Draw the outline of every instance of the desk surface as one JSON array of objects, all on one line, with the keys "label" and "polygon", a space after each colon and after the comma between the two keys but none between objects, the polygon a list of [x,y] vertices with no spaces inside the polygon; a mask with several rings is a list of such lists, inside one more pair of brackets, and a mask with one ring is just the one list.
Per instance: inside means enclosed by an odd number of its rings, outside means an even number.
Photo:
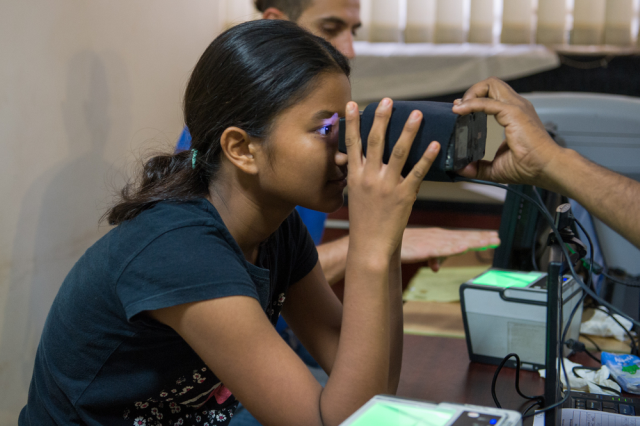
[{"label": "desk surface", "polygon": [[[405,335],[402,371],[397,395],[399,396],[437,402],[448,402],[495,407],[491,394],[491,383],[497,366],[469,361],[465,339],[460,339],[443,337],[410,335]],[[496,394],[503,408],[523,412],[530,403],[518,395],[515,389],[515,369],[506,367],[501,372],[496,385]],[[533,396],[544,394],[544,381],[537,372],[520,370],[520,389],[524,394]],[[586,366],[593,367],[597,364],[583,353],[572,357],[571,360]],[[525,424],[532,424],[532,418],[528,418]]]},{"label": "desk surface", "polygon": [[[497,366],[488,364],[470,363],[465,340],[453,338],[427,336],[405,335],[402,371],[397,396],[415,398],[435,402],[446,402],[463,403],[495,407],[491,394],[491,383]],[[515,369],[503,368],[497,383],[496,393],[501,404],[504,408],[521,411],[527,406],[527,401],[522,399],[515,391]],[[520,386],[523,393],[530,395],[539,395],[543,393],[544,381],[537,372],[522,370],[520,378]]]}]

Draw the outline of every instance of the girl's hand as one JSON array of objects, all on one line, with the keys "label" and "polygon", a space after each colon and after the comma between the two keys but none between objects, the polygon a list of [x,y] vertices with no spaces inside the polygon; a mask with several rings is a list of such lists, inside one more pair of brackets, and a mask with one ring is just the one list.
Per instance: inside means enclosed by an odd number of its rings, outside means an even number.
[{"label": "girl's hand", "polygon": [[386,129],[392,113],[392,99],[384,98],[377,108],[373,125],[368,138],[367,158],[363,156],[360,134],[359,113],[357,103],[351,102],[347,103],[345,136],[348,160],[348,178],[350,229],[350,248],[366,250],[372,256],[380,255],[379,259],[389,258],[399,246],[405,228],[420,185],[439,152],[440,146],[437,142],[432,142],[421,158],[406,178],[401,177],[401,173],[414,139],[420,127],[423,116],[420,111],[413,111],[406,123],[402,133],[392,152],[388,164],[384,164],[382,160],[385,144]]}]

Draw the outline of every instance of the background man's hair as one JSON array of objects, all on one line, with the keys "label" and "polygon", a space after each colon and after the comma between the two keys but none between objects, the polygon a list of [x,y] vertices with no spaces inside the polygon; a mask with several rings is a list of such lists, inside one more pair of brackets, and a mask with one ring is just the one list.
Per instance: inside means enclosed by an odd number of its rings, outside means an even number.
[{"label": "background man's hair", "polygon": [[276,8],[285,13],[291,21],[297,21],[303,12],[309,7],[313,0],[255,0],[255,7],[261,12],[263,12],[269,8],[272,7]]}]

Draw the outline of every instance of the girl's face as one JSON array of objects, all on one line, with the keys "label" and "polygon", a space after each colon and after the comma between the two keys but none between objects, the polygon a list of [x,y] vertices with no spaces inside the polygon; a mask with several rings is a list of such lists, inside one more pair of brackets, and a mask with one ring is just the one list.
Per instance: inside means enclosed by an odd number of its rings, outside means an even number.
[{"label": "girl's face", "polygon": [[317,78],[312,91],[306,98],[284,111],[275,119],[271,132],[261,149],[262,154],[256,157],[259,167],[258,179],[261,193],[265,195],[263,201],[272,205],[280,205],[292,208],[297,205],[319,211],[333,212],[343,205],[343,191],[346,186],[347,165],[347,155],[338,152],[338,128],[339,118],[344,116],[346,104],[351,100],[351,88],[347,77],[343,73],[332,72],[322,74]]}]

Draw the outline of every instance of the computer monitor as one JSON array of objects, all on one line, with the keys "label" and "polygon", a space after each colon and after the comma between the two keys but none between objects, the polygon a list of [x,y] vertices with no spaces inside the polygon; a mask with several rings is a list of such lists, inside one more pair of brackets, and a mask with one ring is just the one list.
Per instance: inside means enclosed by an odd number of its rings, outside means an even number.
[{"label": "computer monitor", "polygon": [[[576,151],[588,159],[622,175],[640,182],[640,164],[637,160],[640,155],[640,100],[636,97],[589,93],[535,93],[522,95],[532,103],[545,126],[553,131],[557,138],[562,140],[565,146]],[[593,217],[593,222],[596,239],[607,267],[621,269],[632,275],[640,275],[640,250],[633,245],[598,219]],[[640,320],[640,289],[632,287],[616,286],[602,293],[605,299],[632,317]]]},{"label": "computer monitor", "polygon": [[496,268],[528,272],[536,270],[546,271],[548,260],[548,251],[545,246],[547,236],[551,228],[536,206],[517,194],[523,194],[537,200],[534,191],[538,191],[548,210],[553,211],[564,200],[558,194],[524,185],[509,185],[516,193],[508,191],[503,208],[499,233],[501,245],[496,249],[492,266]]}]

